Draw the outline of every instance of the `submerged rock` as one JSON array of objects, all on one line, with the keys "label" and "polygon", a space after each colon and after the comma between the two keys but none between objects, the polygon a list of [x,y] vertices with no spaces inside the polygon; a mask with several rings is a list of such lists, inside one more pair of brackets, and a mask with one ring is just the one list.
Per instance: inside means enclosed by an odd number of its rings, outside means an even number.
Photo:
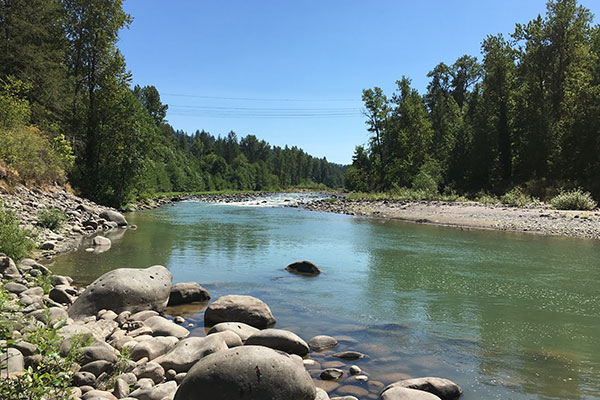
[{"label": "submerged rock", "polygon": [[338,342],[336,339],[330,336],[323,335],[319,335],[310,339],[308,343],[309,347],[314,351],[322,351],[331,349],[337,346]]},{"label": "submerged rock", "polygon": [[408,379],[396,382],[389,385],[383,389],[382,394],[394,388],[405,388],[418,390],[428,392],[433,394],[444,400],[454,400],[459,398],[463,394],[463,390],[455,383],[447,379],[434,377],[424,377],[418,378]]},{"label": "submerged rock", "polygon": [[285,269],[286,270],[293,273],[309,275],[319,275],[321,272],[320,268],[313,263],[309,261],[298,261],[288,265]]}]

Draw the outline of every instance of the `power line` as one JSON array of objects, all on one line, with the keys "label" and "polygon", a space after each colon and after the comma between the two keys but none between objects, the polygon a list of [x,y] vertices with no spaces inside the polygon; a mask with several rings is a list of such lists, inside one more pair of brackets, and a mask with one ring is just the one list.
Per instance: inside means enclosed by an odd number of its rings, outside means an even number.
[{"label": "power line", "polygon": [[194,110],[231,110],[254,111],[324,111],[341,112],[345,111],[360,112],[360,109],[355,107],[346,107],[326,108],[322,107],[318,108],[284,108],[276,107],[278,108],[268,107],[225,107],[215,106],[193,105],[177,105],[169,104],[169,109],[178,108]]},{"label": "power line", "polygon": [[263,98],[241,97],[210,96],[204,95],[192,95],[188,94],[168,93],[161,93],[162,96],[184,97],[193,98],[224,100],[247,101],[263,101],[268,102],[272,101],[283,102],[362,102],[358,99],[343,98],[337,99],[305,99],[283,98]]}]

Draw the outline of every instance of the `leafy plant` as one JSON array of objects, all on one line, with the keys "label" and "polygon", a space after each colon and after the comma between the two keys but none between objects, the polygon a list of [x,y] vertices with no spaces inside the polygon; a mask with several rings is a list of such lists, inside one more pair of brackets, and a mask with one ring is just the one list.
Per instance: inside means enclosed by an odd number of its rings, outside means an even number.
[{"label": "leafy plant", "polygon": [[569,191],[562,191],[556,196],[551,199],[550,202],[553,208],[561,210],[592,210],[596,208],[597,204],[589,192],[584,192],[581,188]]},{"label": "leafy plant", "polygon": [[533,201],[531,197],[524,193],[519,187],[515,187],[510,191],[503,195],[500,199],[501,203],[507,206],[512,207],[519,207],[521,208],[529,206]]},{"label": "leafy plant", "polygon": [[43,209],[38,212],[38,218],[39,224],[54,231],[58,231],[63,225],[66,222],[67,218],[66,214],[61,210],[57,208],[52,207]]},{"label": "leafy plant", "polygon": [[34,249],[35,245],[32,239],[32,233],[26,229],[21,229],[14,213],[5,209],[0,202],[0,252],[4,253],[8,256],[16,260],[26,257]]}]

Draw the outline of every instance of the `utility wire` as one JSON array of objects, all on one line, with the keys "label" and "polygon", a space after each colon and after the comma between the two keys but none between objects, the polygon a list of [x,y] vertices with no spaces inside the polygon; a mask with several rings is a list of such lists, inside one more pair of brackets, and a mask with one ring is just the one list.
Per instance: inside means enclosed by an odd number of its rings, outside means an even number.
[{"label": "utility wire", "polygon": [[185,94],[171,93],[160,93],[164,96],[185,97],[193,98],[210,99],[225,100],[248,101],[266,101],[289,102],[362,102],[358,99],[343,98],[337,99],[324,99],[320,98],[316,99],[305,99],[283,98],[263,98],[241,97],[231,97],[217,96],[197,95]]}]

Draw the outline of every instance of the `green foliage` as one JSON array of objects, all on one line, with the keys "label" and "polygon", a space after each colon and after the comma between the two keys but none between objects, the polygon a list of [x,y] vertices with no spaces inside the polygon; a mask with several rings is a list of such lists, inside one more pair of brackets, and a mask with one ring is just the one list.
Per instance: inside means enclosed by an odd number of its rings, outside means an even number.
[{"label": "green foliage", "polygon": [[579,188],[569,191],[562,191],[550,200],[552,207],[559,210],[592,210],[596,208],[597,204],[594,200],[589,192],[585,192]]},{"label": "green foliage", "polygon": [[512,207],[521,207],[521,208],[529,206],[533,201],[531,197],[524,193],[519,187],[515,187],[510,191],[503,195],[500,199],[501,203],[507,206]]},{"label": "green foliage", "polygon": [[38,212],[38,221],[41,226],[48,228],[54,231],[59,231],[67,220],[67,216],[63,210],[56,208],[53,207],[49,208],[44,208]]},{"label": "green foliage", "polygon": [[474,200],[477,202],[485,204],[496,204],[500,203],[500,200],[495,196],[485,192],[480,192],[475,196]]},{"label": "green foliage", "polygon": [[0,251],[15,260],[21,259],[29,255],[35,246],[35,242],[31,239],[32,233],[26,230],[20,228],[14,213],[5,209],[0,202]]}]

